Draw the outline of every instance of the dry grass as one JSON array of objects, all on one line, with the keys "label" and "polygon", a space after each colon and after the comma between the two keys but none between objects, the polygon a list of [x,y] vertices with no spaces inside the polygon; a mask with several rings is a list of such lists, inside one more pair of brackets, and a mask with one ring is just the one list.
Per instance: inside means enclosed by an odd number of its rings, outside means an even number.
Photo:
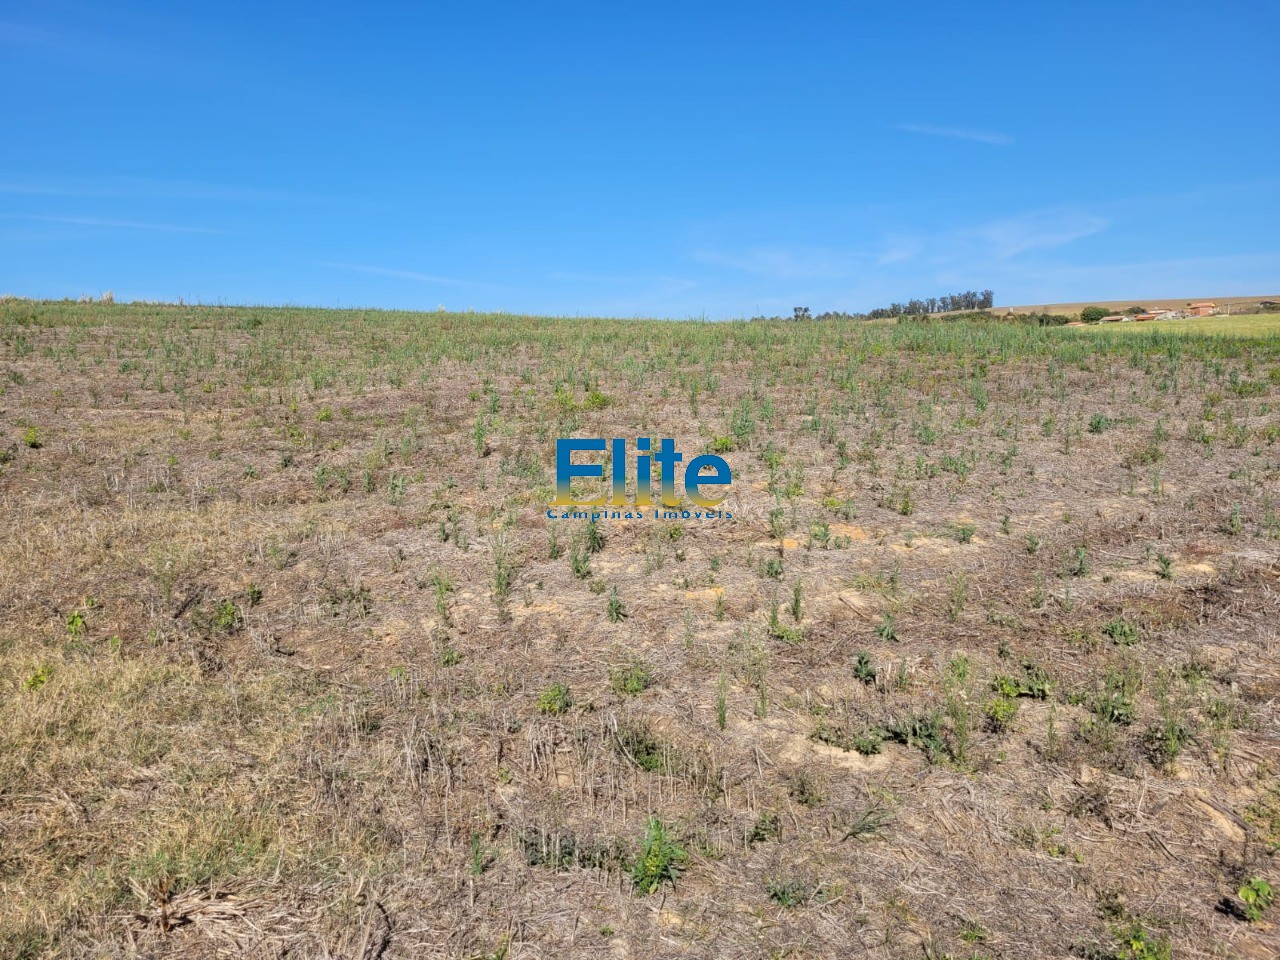
[{"label": "dry grass", "polygon": [[[1280,828],[1280,509],[1277,480],[1280,343],[1275,339],[941,325],[686,324],[451,315],[16,303],[0,304],[0,955],[7,957],[432,957],[663,956],[941,958],[1138,957],[1118,937],[1135,929],[1180,957],[1274,957],[1276,910],[1247,923],[1235,892],[1252,875],[1276,881]],[[545,520],[554,438],[671,434],[687,456],[734,436],[732,522],[601,522],[603,547],[591,553],[581,524]],[[652,816],[685,855],[647,897],[635,890]],[[627,616],[608,617],[614,587]]]}]

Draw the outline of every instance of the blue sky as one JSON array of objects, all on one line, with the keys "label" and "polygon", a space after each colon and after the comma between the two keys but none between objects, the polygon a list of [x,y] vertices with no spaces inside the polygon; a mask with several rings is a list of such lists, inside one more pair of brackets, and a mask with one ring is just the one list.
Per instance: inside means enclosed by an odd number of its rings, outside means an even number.
[{"label": "blue sky", "polygon": [[869,308],[890,300],[991,287],[998,303],[1280,293],[1280,10],[1273,2],[941,3],[541,3],[431,4],[6,2],[0,9],[0,292],[48,298],[115,291],[117,298],[690,317]]}]

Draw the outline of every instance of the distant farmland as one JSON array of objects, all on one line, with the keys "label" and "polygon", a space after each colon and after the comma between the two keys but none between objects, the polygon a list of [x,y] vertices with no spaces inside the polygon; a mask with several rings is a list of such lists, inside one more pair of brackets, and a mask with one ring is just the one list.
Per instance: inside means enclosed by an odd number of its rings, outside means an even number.
[{"label": "distant farmland", "polygon": [[1254,307],[1262,300],[1280,301],[1280,295],[1265,295],[1240,297],[1189,297],[1169,299],[1094,301],[1013,306],[995,306],[991,312],[998,315],[1008,312],[1025,313],[1076,314],[1088,306],[1098,306],[1116,312],[1121,312],[1131,307],[1139,306],[1151,309],[1181,309],[1191,302],[1207,301],[1216,303],[1225,308],[1229,305],[1242,304]]},{"label": "distant farmland", "polygon": [[[997,324],[691,323],[459,314],[11,302],[0,307],[0,957],[592,957],[987,958],[1271,958],[1280,908],[1264,902],[1280,876],[1280,339],[1266,322],[1192,321],[1082,330]],[[672,437],[687,457],[714,449],[732,465],[731,521],[548,521],[557,437]]]},{"label": "distant farmland", "polygon": [[1176,320],[1122,323],[1116,322],[1086,325],[1085,330],[1113,330],[1126,333],[1145,331],[1150,332],[1184,333],[1235,336],[1280,336],[1280,312],[1263,314],[1248,314],[1236,316],[1223,315],[1206,317],[1192,317]]}]

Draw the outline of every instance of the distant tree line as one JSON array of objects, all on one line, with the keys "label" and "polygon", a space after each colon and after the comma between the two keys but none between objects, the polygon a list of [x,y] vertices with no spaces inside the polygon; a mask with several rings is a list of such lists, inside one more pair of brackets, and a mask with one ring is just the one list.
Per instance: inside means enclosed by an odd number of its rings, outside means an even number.
[{"label": "distant tree line", "polygon": [[962,311],[976,311],[992,309],[995,294],[990,289],[982,291],[967,291],[955,294],[921,299],[912,299],[904,303],[891,303],[886,307],[876,308],[866,313],[868,320],[907,315],[918,315]]},{"label": "distant tree line", "polygon": [[993,290],[982,290],[922,299],[912,299],[904,303],[892,303],[886,307],[876,308],[866,312],[827,311],[814,315],[808,306],[796,306],[791,316],[759,316],[750,318],[754,321],[777,321],[781,320],[804,321],[861,321],[906,316],[924,316],[941,313],[960,313],[973,314],[992,309],[994,301]]}]

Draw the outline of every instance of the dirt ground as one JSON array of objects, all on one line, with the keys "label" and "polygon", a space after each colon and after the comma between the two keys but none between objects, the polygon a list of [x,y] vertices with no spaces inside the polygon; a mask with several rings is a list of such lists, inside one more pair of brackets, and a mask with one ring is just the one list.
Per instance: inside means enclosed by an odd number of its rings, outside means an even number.
[{"label": "dirt ground", "polygon": [[[0,309],[0,949],[4,957],[487,957],[1248,958],[1278,956],[1280,905],[1249,909],[1260,883],[1280,889],[1280,341],[956,325],[722,324],[8,301]],[[724,520],[548,520],[556,437],[672,437],[685,457],[716,450],[733,467]]]}]

